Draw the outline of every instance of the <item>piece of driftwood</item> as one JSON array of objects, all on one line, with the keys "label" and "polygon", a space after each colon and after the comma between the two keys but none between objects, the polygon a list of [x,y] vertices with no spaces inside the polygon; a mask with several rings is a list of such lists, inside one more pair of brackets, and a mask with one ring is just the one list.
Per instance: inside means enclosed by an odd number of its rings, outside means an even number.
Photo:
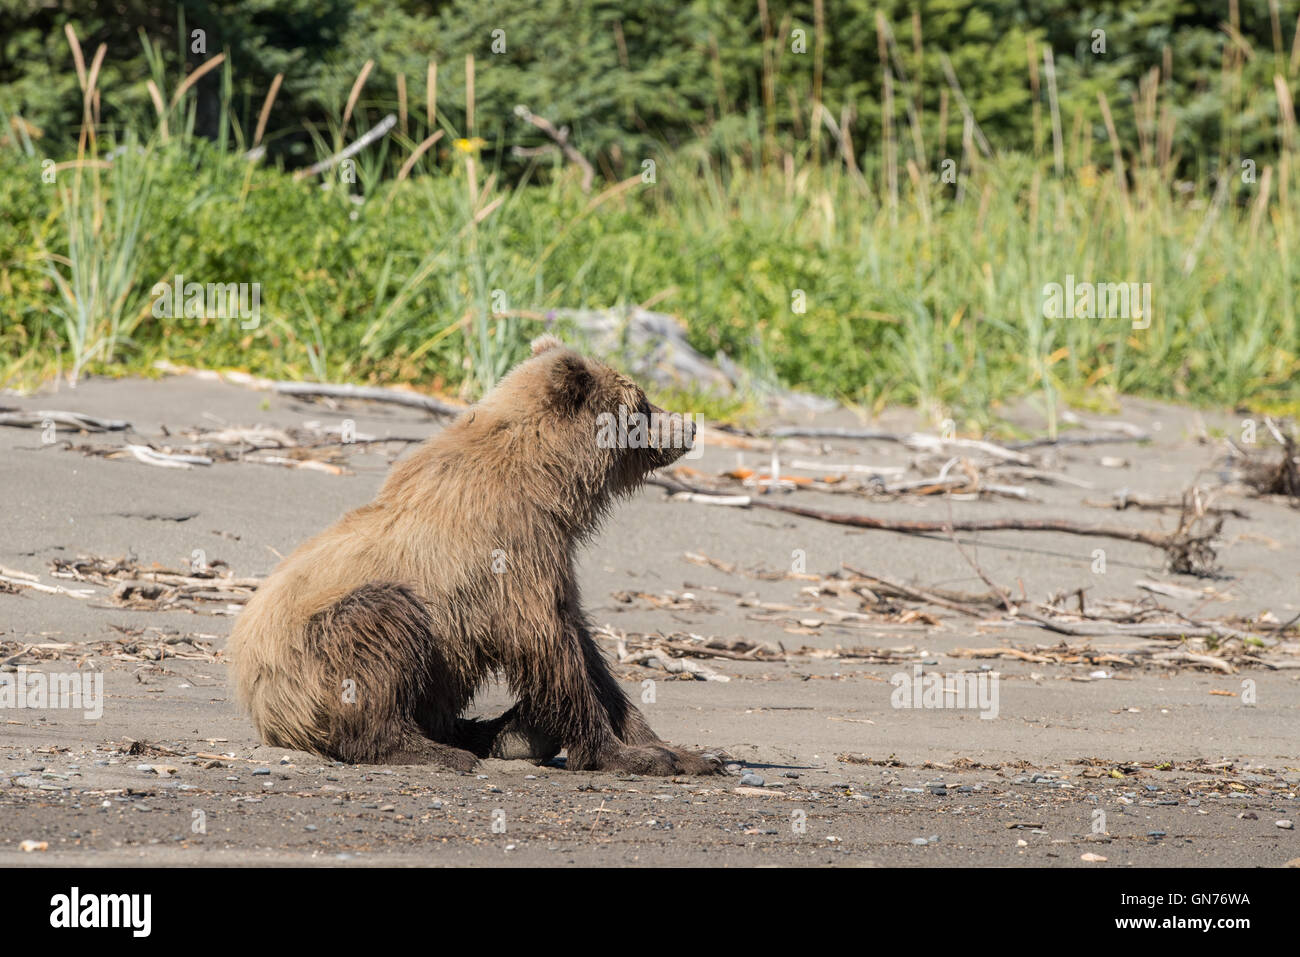
[{"label": "piece of driftwood", "polygon": [[935,605],[973,617],[985,617],[989,609],[976,606],[965,602],[955,601],[882,575],[868,573],[845,563],[843,568],[853,574],[872,583],[875,590],[887,589],[898,596]]},{"label": "piece of driftwood", "polygon": [[1023,451],[1047,447],[1075,445],[1079,446],[1150,441],[1150,436],[1145,434],[1137,435],[1114,432],[1105,433],[1068,433],[1054,437],[1044,437],[1006,443],[1006,448],[1017,451]]},{"label": "piece of driftwood", "polygon": [[[760,488],[766,491],[790,491],[801,488],[833,494],[846,494],[876,499],[916,495],[924,496],[945,494],[960,497],[995,495],[1013,498],[1024,501],[1036,500],[1024,486],[1004,484],[988,480],[974,464],[963,458],[950,458],[938,473],[920,478],[886,482],[881,473],[870,470],[871,478],[865,482],[848,480],[844,474],[832,474],[826,469],[821,476],[781,474],[775,449],[768,449],[773,455],[773,471],[765,472],[746,467],[738,467],[714,476],[683,465],[677,467],[668,474],[681,480],[702,479],[710,483],[710,490],[719,495],[723,494],[720,484],[725,481],[738,482],[749,488]],[[697,435],[696,442],[710,443],[710,437]],[[805,462],[802,468],[813,469],[814,465]],[[895,473],[906,472],[901,466]]]},{"label": "piece of driftwood", "polygon": [[1241,482],[1256,494],[1288,496],[1293,499],[1300,499],[1300,449],[1294,436],[1288,432],[1284,432],[1270,419],[1265,419],[1266,427],[1280,447],[1280,455],[1275,453],[1279,450],[1248,451],[1229,443],[1233,451],[1233,460]]},{"label": "piece of driftwood", "polygon": [[895,466],[856,464],[832,464],[806,460],[794,460],[785,464],[787,468],[799,471],[813,471],[825,474],[863,474],[877,476],[901,476],[908,471],[907,466]]},{"label": "piece of driftwood", "polygon": [[1060,416],[1062,422],[1078,426],[1095,433],[1121,433],[1130,437],[1142,440],[1151,438],[1149,433],[1139,426],[1122,420],[1086,419],[1071,410],[1064,410]]},{"label": "piece of driftwood", "polygon": [[585,194],[590,192],[595,174],[593,166],[581,152],[577,150],[569,140],[569,130],[567,126],[558,128],[547,119],[532,113],[526,106],[518,105],[514,109],[515,116],[539,129],[554,142],[568,160],[578,166],[582,172],[581,188]]},{"label": "piece of driftwood", "polygon": [[[735,507],[760,508],[847,526],[910,534],[933,534],[959,532],[1010,530],[1019,531],[1047,531],[1086,537],[1101,537],[1140,543],[1164,550],[1173,571],[1206,576],[1213,571],[1215,555],[1213,541],[1221,530],[1222,519],[1185,521],[1173,532],[1142,530],[1117,526],[1084,524],[1065,519],[990,519],[947,521],[892,520],[847,513],[837,513],[749,496],[732,496]],[[662,476],[653,476],[646,482],[673,492],[675,498],[682,493],[689,493],[695,502],[711,493]]]},{"label": "piece of driftwood", "polygon": [[397,117],[393,114],[389,114],[377,124],[343,150],[308,167],[294,172],[294,179],[302,179],[328,169],[349,158],[387,134],[397,124]]},{"label": "piece of driftwood", "polygon": [[39,592],[51,594],[62,594],[74,598],[84,600],[93,597],[94,593],[89,589],[71,589],[57,585],[48,585],[41,583],[36,576],[0,565],[0,582],[14,589],[28,589]]},{"label": "piece of driftwood", "polygon": [[[1082,504],[1089,507],[1112,509],[1118,511],[1123,511],[1131,508],[1142,511],[1163,511],[1182,510],[1186,505],[1182,499],[1156,499],[1133,494],[1127,489],[1121,489],[1114,493],[1113,497],[1109,502],[1089,499],[1084,499]],[[1229,506],[1218,506],[1202,502],[1197,509],[1201,514],[1230,516],[1241,519],[1249,519],[1249,514],[1240,508]]]},{"label": "piece of driftwood", "polygon": [[730,682],[730,677],[721,674],[705,665],[687,658],[673,656],[670,651],[657,644],[647,649],[629,652],[626,647],[624,638],[616,638],[618,650],[618,659],[621,664],[635,664],[658,669],[673,674],[687,674],[709,681]]},{"label": "piece of driftwood", "polygon": [[350,384],[337,384],[283,381],[270,382],[271,389],[279,394],[310,397],[326,397],[340,399],[358,399],[399,405],[426,410],[436,415],[455,416],[465,411],[465,407],[418,393],[380,387],[361,386]]},{"label": "piece of driftwood", "polygon": [[1048,630],[1074,637],[1115,637],[1113,636],[1180,639],[1193,637],[1208,638],[1239,638],[1258,639],[1254,635],[1216,623],[1195,621],[1156,623],[1127,623],[1092,620],[1080,622],[1072,622],[1043,616],[1020,609],[1017,617],[1039,625]]},{"label": "piece of driftwood", "polygon": [[1227,674],[1235,674],[1237,670],[1232,663],[1215,656],[1179,650],[1164,650],[1156,648],[1143,648],[1125,649],[1122,653],[1098,652],[1088,648],[1066,648],[1040,649],[1035,652],[1008,646],[999,646],[991,648],[956,648],[947,653],[952,657],[977,659],[984,658],[1012,659],[1038,664],[1069,664],[1073,663],[1108,664],[1133,667],[1145,661],[1155,664],[1166,663],[1186,663],[1196,665]]},{"label": "piece of driftwood", "polygon": [[49,423],[66,426],[83,431],[92,432],[119,431],[129,429],[131,424],[125,420],[106,419],[82,413],[62,410],[39,410],[35,411],[7,410],[0,413],[0,425],[43,428]]},{"label": "piece of driftwood", "polygon": [[1151,656],[1151,661],[1174,662],[1185,662],[1201,665],[1226,674],[1234,674],[1237,670],[1233,665],[1217,657],[1185,651],[1179,650],[1156,653]]},{"label": "piece of driftwood", "polygon": [[197,465],[202,466],[209,466],[213,464],[213,459],[205,456],[166,453],[155,450],[147,446],[132,444],[128,444],[124,447],[135,459],[145,464],[157,467],[190,469]]},{"label": "piece of driftwood", "polygon": [[958,450],[980,453],[997,460],[1028,466],[1033,464],[1033,460],[1028,456],[1007,447],[981,440],[942,437],[918,432],[900,433],[869,429],[855,429],[832,427],[814,427],[792,426],[776,428],[764,433],[763,437],[778,438],[813,438],[886,441],[901,444],[916,451],[947,452]]}]

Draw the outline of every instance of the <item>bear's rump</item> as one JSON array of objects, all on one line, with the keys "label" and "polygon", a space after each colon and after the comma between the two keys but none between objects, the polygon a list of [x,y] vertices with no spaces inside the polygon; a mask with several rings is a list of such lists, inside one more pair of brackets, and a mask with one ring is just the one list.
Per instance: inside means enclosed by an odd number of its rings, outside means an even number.
[{"label": "bear's rump", "polygon": [[357,588],[307,620],[299,660],[291,672],[259,673],[252,704],[255,720],[268,744],[294,747],[353,762],[373,761],[408,746],[413,735],[446,742],[454,736],[456,716],[467,706],[473,689],[466,678],[447,663],[426,605],[411,587],[394,582],[372,582]]}]

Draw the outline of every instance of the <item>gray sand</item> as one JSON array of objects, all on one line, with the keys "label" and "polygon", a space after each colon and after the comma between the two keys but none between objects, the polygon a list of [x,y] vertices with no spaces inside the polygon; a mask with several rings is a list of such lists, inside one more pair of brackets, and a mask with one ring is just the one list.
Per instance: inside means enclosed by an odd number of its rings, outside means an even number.
[{"label": "gray sand", "polygon": [[[952,657],[955,648],[1061,646],[1063,636],[1014,622],[991,625],[932,607],[939,624],[873,621],[862,627],[782,621],[737,599],[859,610],[844,599],[806,596],[806,579],[762,579],[742,571],[789,571],[799,549],[808,573],[831,575],[844,563],[926,587],[983,593],[987,587],[949,539],[850,529],[777,513],[673,502],[654,487],[619,506],[581,564],[590,617],[618,632],[698,634],[820,649],[861,646],[903,649],[942,674],[984,667],[998,674],[998,718],[984,721],[976,710],[891,708],[891,677],[913,665],[803,656],[775,662],[698,659],[731,681],[686,680],[635,665],[615,666],[634,697],[651,678],[656,700],[642,705],[656,731],[677,744],[724,749],[766,786],[742,786],[740,778],[644,780],[492,760],[468,776],[422,767],[337,767],[307,754],[263,748],[230,700],[221,653],[233,619],[221,603],[194,612],[115,608],[102,587],[88,600],[27,590],[0,595],[0,643],[88,645],[32,666],[48,672],[103,669],[107,699],[99,721],[62,709],[0,712],[0,863],[796,865],[1277,866],[1300,856],[1300,838],[1274,822],[1300,818],[1300,670],[1247,667],[1232,675],[1180,666],[1098,668],[1093,665]],[[78,583],[50,576],[50,561],[88,554],[183,570],[197,550],[241,576],[263,576],[300,541],[375,494],[389,459],[378,451],[351,456],[347,476],[239,462],[181,471],[70,452],[62,443],[121,446],[123,436],[65,434],[45,445],[38,429],[0,428],[0,479],[6,510],[0,565],[72,588]],[[1226,496],[1250,518],[1226,520],[1220,552],[1223,577],[1209,580],[1164,573],[1161,553],[1144,545],[1044,533],[994,532],[960,535],[964,550],[991,580],[1033,600],[1085,587],[1087,602],[1142,597],[1134,582],[1148,578],[1209,591],[1202,599],[1159,598],[1188,615],[1290,618],[1300,612],[1298,512],[1280,502]],[[1137,495],[1176,495],[1198,478],[1212,483],[1221,446],[1205,429],[1237,432],[1239,418],[1127,401],[1122,418],[1157,432],[1155,442],[1060,449],[1047,464],[1096,487],[1028,485],[1041,501],[909,499],[886,503],[800,490],[779,500],[891,518],[1056,517],[1168,530],[1173,514],[1084,507],[1124,486]],[[157,381],[86,381],[76,390],[0,402],[26,409],[63,409],[131,420],[137,435],[159,444],[193,426],[337,424],[350,417],[361,434],[432,435],[438,423],[414,411],[365,403],[330,407],[187,376]],[[105,657],[103,643],[125,639],[122,629],[144,630],[143,645],[163,633],[195,636],[218,655],[159,661]],[[905,465],[916,455],[893,443],[836,441],[824,461]],[[766,467],[767,455],[710,446],[692,468]],[[1122,651],[1144,643],[1121,638],[1067,639],[1070,645]],[[488,689],[475,707],[491,714],[510,704],[501,687]],[[919,425],[908,412],[890,412],[876,427],[904,430]],[[686,560],[688,552],[739,565],[736,574]],[[1300,661],[1293,639],[1269,651],[1275,661]],[[818,441],[782,457],[815,459]],[[1095,548],[1106,550],[1106,574],[1093,573]],[[679,593],[671,608],[641,596]],[[856,425],[844,412],[816,424]],[[46,851],[21,852],[25,840],[47,843]],[[1100,465],[1103,456],[1128,460],[1122,469]],[[1026,429],[1043,423],[1022,409]]]}]

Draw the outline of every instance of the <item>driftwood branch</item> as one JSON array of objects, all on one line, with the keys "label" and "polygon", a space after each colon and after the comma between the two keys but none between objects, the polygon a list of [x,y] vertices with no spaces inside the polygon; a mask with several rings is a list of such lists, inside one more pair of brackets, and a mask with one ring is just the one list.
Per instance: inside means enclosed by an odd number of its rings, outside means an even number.
[{"label": "driftwood branch", "polygon": [[43,428],[47,422],[89,432],[118,431],[129,429],[130,423],[123,420],[105,419],[77,412],[58,410],[41,410],[33,411],[12,410],[0,412],[0,425]]},{"label": "driftwood branch", "polygon": [[536,127],[553,140],[569,161],[580,167],[582,174],[581,188],[585,192],[590,192],[594,177],[594,170],[591,163],[569,142],[569,131],[567,127],[556,128],[549,120],[534,114],[525,106],[519,104],[513,109],[516,116]]},{"label": "driftwood branch", "polygon": [[843,568],[859,578],[864,579],[873,585],[873,590],[887,591],[898,596],[935,605],[973,617],[985,617],[987,610],[970,604],[949,599],[931,592],[920,589],[882,575],[869,573],[848,564],[842,564]]},{"label": "driftwood branch", "polygon": [[[980,440],[955,438],[947,439],[922,433],[899,433],[873,429],[858,429],[838,427],[817,427],[792,426],[777,428],[762,434],[766,438],[811,438],[883,441],[903,444],[911,448],[929,451],[939,451],[944,448],[961,449],[981,452],[1005,461],[1028,465],[1031,461],[1021,453],[1027,450],[1051,446],[1104,444],[1149,441],[1151,436],[1145,432],[1122,431],[1071,434],[998,444]],[[760,437],[756,432],[750,437]]]},{"label": "driftwood branch", "polygon": [[294,179],[302,179],[321,172],[332,167],[356,154],[373,142],[385,136],[397,123],[397,117],[393,114],[389,114],[382,120],[350,145],[339,152],[308,167],[297,171],[294,175]]},{"label": "driftwood branch", "polygon": [[455,416],[463,412],[465,408],[429,396],[401,390],[343,384],[277,381],[269,384],[273,391],[281,394],[301,396],[318,396],[348,399],[362,399],[423,409],[437,415]]},{"label": "driftwood branch", "polygon": [[1085,433],[1060,435],[1054,438],[1048,437],[1007,443],[1006,448],[1019,451],[1045,447],[1072,445],[1087,446],[1092,445],[1150,441],[1150,437],[1147,433],[1136,434],[1113,432],[1104,433]]}]

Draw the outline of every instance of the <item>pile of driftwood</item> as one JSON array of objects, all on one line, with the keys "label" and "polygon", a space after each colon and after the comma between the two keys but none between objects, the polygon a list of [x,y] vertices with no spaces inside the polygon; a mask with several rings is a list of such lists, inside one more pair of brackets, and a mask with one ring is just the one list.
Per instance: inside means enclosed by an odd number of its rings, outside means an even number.
[{"label": "pile of driftwood", "polygon": [[[765,452],[772,458],[768,470],[740,467],[713,475],[685,465],[648,481],[670,492],[674,500],[729,507],[765,509],[846,526],[917,535],[1006,530],[1055,533],[1136,542],[1160,549],[1173,572],[1209,576],[1216,572],[1216,543],[1225,516],[1241,513],[1217,505],[1205,490],[1191,490],[1178,503],[1177,527],[1168,531],[1054,518],[1027,517],[936,521],[896,520],[822,509],[795,503],[776,493],[810,490],[882,500],[939,495],[951,500],[995,496],[1034,502],[1028,483],[1067,485],[1091,490],[1092,484],[1050,467],[1043,453],[1067,445],[1147,441],[1150,435],[1123,422],[1109,430],[1062,434],[1054,438],[1004,444],[977,439],[863,429],[781,427],[762,436],[737,430],[702,430],[699,441]],[[834,464],[792,457],[782,466],[781,453],[792,451],[787,443],[808,439],[873,441],[898,444],[918,454],[905,466]],[[1176,503],[1140,501],[1124,495],[1122,504],[1162,510]]]},{"label": "pile of driftwood", "polygon": [[[1189,616],[1163,605],[1157,596],[1201,599],[1203,604],[1222,598],[1213,588],[1193,589],[1166,582],[1143,580],[1136,583],[1144,595],[1134,600],[1087,601],[1085,589],[1050,596],[1041,602],[1015,597],[985,578],[990,590],[981,593],[915,585],[847,565],[831,576],[747,568],[692,551],[683,557],[691,563],[762,580],[801,581],[802,604],[763,602],[752,595],[710,587],[714,595],[730,595],[751,620],[782,622],[787,634],[820,634],[823,627],[903,629],[910,624],[927,630],[942,624],[945,612],[961,615],[983,631],[1033,627],[1073,638],[1108,639],[1106,647],[1096,649],[1084,642],[955,649],[952,657],[1013,659],[1034,663],[1129,667],[1193,667],[1229,674],[1246,667],[1273,669],[1300,668],[1296,626],[1300,617],[1281,623],[1266,615],[1253,622]],[[845,657],[880,663],[914,660],[915,648],[789,649],[764,643],[687,634],[630,635],[607,628],[602,633],[616,641],[621,662],[663,664],[682,657],[774,661],[798,657]],[[620,593],[620,601],[643,600],[663,609],[715,611],[695,598],[704,587],[687,584],[688,591],[657,596],[647,593]]]},{"label": "pile of driftwood", "polygon": [[[112,459],[129,458],[156,467],[187,469],[210,466],[217,462],[269,465],[326,472],[335,475],[351,474],[346,465],[348,455],[358,450],[393,443],[403,446],[423,441],[423,437],[387,436],[383,437],[344,431],[342,426],[325,427],[318,423],[308,423],[300,429],[282,429],[263,426],[235,426],[208,430],[193,428],[185,431],[178,440],[128,443],[120,447],[68,444],[70,449],[86,455]],[[171,437],[164,428],[164,437]]]},{"label": "pile of driftwood", "polygon": [[260,583],[260,578],[235,578],[224,562],[218,560],[186,571],[156,567],[145,568],[128,558],[108,559],[90,556],[80,556],[73,559],[57,558],[50,562],[51,577],[77,583],[72,586],[43,583],[36,575],[0,566],[0,585],[15,591],[28,590],[39,593],[58,594],[81,600],[107,600],[110,607],[144,610],[181,610],[214,614],[228,614],[247,601]]},{"label": "pile of driftwood", "polygon": [[[130,459],[149,466],[186,470],[221,463],[259,464],[320,471],[336,475],[351,474],[346,466],[348,455],[359,450],[393,445],[402,446],[423,441],[427,436],[378,436],[357,432],[340,424],[330,426],[308,421],[302,427],[283,429],[260,425],[245,426],[233,425],[212,429],[192,427],[175,436],[164,426],[160,437],[152,440],[141,438],[115,446],[58,441],[64,448],[89,456],[111,459]],[[457,413],[462,409],[425,396],[400,390],[262,380],[266,387],[285,394],[329,398],[356,398],[402,404],[445,415]],[[129,421],[100,418],[78,412],[62,410],[25,411],[0,409],[0,426],[48,430],[50,444],[56,444],[54,437],[60,430],[82,433],[135,432]]]},{"label": "pile of driftwood", "polygon": [[1265,419],[1265,428],[1277,445],[1272,449],[1248,449],[1229,441],[1225,464],[1226,478],[1231,482],[1242,486],[1251,493],[1262,496],[1278,496],[1288,498],[1294,505],[1300,505],[1300,448],[1293,433],[1284,431],[1270,419]]},{"label": "pile of driftwood", "polygon": [[837,647],[830,649],[804,646],[788,650],[782,645],[737,638],[727,639],[689,633],[649,634],[624,631],[605,626],[594,630],[595,635],[613,642],[615,655],[619,663],[661,670],[689,680],[730,681],[729,677],[701,663],[698,659],[720,659],[740,661],[782,662],[801,657],[825,659],[855,660],[870,664],[888,664],[920,661],[921,653],[914,647],[897,648]]},{"label": "pile of driftwood", "polygon": [[182,634],[158,628],[130,629],[113,625],[124,637],[116,639],[88,642],[40,642],[0,641],[0,670],[11,670],[22,664],[53,661],[73,662],[79,670],[94,656],[125,662],[159,662],[172,659],[185,660],[216,661],[218,656],[211,646],[217,635]]}]

